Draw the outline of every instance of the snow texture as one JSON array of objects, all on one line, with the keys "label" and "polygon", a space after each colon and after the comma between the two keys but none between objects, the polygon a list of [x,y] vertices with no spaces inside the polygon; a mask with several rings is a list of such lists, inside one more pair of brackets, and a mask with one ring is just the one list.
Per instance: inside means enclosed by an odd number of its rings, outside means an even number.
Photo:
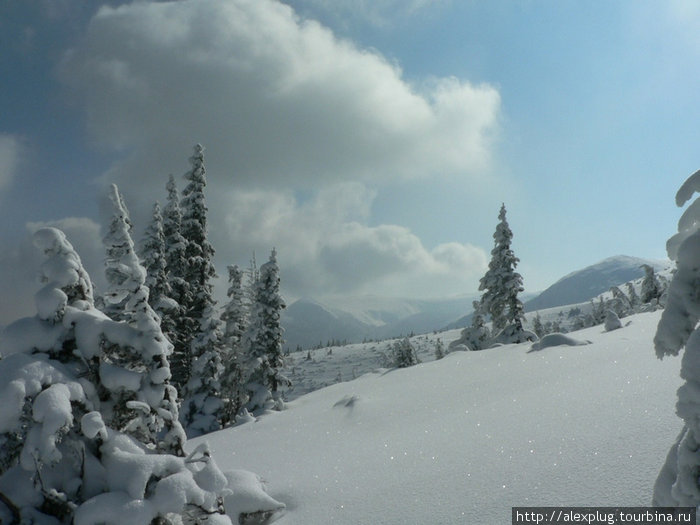
[{"label": "snow texture", "polygon": [[[504,523],[514,505],[649,505],[654,480],[670,444],[682,426],[670,409],[680,382],[677,361],[654,359],[651,339],[661,313],[634,314],[632,324],[610,333],[596,326],[571,335],[577,339],[593,341],[586,347],[552,347],[545,352],[527,353],[530,344],[508,345],[479,352],[452,352],[439,361],[429,361],[437,334],[412,338],[424,363],[409,368],[365,374],[352,381],[338,383],[289,402],[285,411],[268,414],[255,421],[206,436],[224,472],[238,467],[264,476],[270,496],[287,503],[286,513],[275,523],[317,525],[364,525],[406,523],[456,523],[489,524]],[[306,351],[293,356],[299,377],[303,365],[322,373],[324,363],[338,365],[343,376],[351,379],[356,362],[370,361],[376,368],[381,344],[370,344],[316,351],[312,360],[306,361]],[[458,330],[438,334],[446,344],[460,335]],[[351,406],[334,405],[357,396]],[[264,450],[265,454],[251,454],[249,450]],[[333,367],[325,377],[338,372]]]},{"label": "snow texture", "polygon": [[587,341],[580,340],[570,336],[560,333],[553,333],[546,335],[536,342],[531,345],[529,352],[539,351],[548,348],[559,346],[581,346],[591,344],[591,341],[585,340]]},{"label": "snow texture", "polygon": [[611,309],[607,309],[604,325],[606,331],[610,331],[618,329],[622,327],[622,324],[617,314]]}]

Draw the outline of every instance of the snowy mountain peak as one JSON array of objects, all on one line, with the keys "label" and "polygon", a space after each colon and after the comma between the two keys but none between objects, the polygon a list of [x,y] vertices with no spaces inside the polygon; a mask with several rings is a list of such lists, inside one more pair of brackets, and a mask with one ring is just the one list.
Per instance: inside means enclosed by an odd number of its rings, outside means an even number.
[{"label": "snowy mountain peak", "polygon": [[650,265],[657,271],[667,268],[671,264],[670,261],[664,261],[645,259],[623,255],[617,255],[568,274],[560,279],[535,298],[525,303],[526,310],[531,311],[570,304],[585,302],[610,289],[610,287],[622,284],[628,281],[643,277],[644,273],[642,265]]}]

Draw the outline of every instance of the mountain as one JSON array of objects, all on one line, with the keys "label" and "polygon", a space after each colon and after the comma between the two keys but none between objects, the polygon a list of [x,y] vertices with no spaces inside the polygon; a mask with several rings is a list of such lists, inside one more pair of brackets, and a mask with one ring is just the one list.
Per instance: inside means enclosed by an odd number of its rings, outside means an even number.
[{"label": "mountain", "polygon": [[595,264],[569,274],[560,279],[536,297],[524,303],[525,311],[530,311],[585,302],[608,290],[613,286],[617,286],[644,276],[643,264],[652,266],[657,272],[669,266],[670,262],[644,259],[622,255],[618,255],[603,260]]},{"label": "mountain", "polygon": [[465,295],[441,300],[418,300],[370,296],[350,297],[322,302],[309,298],[300,299],[288,306],[282,313],[281,323],[285,330],[284,336],[286,348],[293,349],[298,346],[308,348],[331,341],[354,343],[369,339],[381,339],[414,333],[423,333],[438,330],[454,319],[471,310],[473,301],[478,295]]}]

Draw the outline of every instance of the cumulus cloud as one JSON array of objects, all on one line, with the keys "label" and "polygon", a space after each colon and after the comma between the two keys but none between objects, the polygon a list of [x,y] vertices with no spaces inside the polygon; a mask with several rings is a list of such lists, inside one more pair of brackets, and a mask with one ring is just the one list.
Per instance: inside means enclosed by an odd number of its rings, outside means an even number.
[{"label": "cumulus cloud", "polygon": [[[418,237],[406,228],[395,225],[370,226],[366,223],[374,193],[358,183],[347,183],[320,192],[302,204],[290,192],[239,192],[231,196],[231,206],[226,218],[225,237],[217,241],[218,246],[231,246],[250,254],[262,242],[271,247],[275,245],[282,268],[284,289],[293,296],[309,295],[315,296],[351,293],[367,293],[421,297],[435,297],[474,289],[487,264],[487,256],[483,249],[466,244],[454,243],[441,244],[431,250],[427,249]],[[227,252],[223,256],[236,257],[236,252]]]},{"label": "cumulus cloud", "polygon": [[16,136],[9,134],[0,134],[0,192],[7,188],[15,177],[21,156],[21,142]]},{"label": "cumulus cloud", "polygon": [[413,278],[413,290],[404,287],[400,293],[437,291],[439,278],[457,277],[448,292],[455,292],[483,266],[481,250],[465,245],[446,245],[430,250],[411,231],[395,225],[370,225],[375,189],[410,179],[442,177],[482,177],[488,166],[500,108],[498,90],[453,78],[426,79],[416,86],[403,79],[401,68],[375,51],[363,50],[314,21],[300,19],[290,7],[274,0],[184,0],[177,2],[137,2],[115,8],[103,7],[93,16],[81,45],[67,53],[60,68],[61,77],[85,106],[89,133],[100,146],[123,154],[102,179],[117,183],[123,192],[135,223],[142,228],[155,198],[162,201],[167,174],[184,174],[193,143],[200,142],[206,146],[210,230],[217,252],[217,267],[247,259],[254,249],[261,261],[273,245],[277,247],[287,290],[294,294],[376,290],[380,286],[398,292],[400,278]]},{"label": "cumulus cloud", "polygon": [[89,129],[102,145],[132,152],[129,162],[111,172],[111,177],[146,177],[175,167],[171,159],[180,160],[183,150],[199,140],[209,147],[211,166],[235,183],[273,181],[277,184],[314,184],[326,180],[391,180],[440,174],[473,174],[488,164],[492,136],[496,128],[500,101],[498,92],[489,85],[476,86],[456,79],[437,79],[419,92],[403,79],[401,70],[378,53],[357,48],[314,21],[301,21],[290,7],[272,0],[188,0],[164,3],[139,2],[115,8],[104,7],[93,17],[82,45],[66,55],[61,76],[85,98]]}]

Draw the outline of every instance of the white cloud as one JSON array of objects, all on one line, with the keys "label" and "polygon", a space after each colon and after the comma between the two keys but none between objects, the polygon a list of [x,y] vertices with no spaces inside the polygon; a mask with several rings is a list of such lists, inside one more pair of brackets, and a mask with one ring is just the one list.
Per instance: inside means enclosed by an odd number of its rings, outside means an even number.
[{"label": "white cloud", "polygon": [[421,94],[404,80],[400,69],[376,52],[359,49],[350,42],[339,39],[315,21],[301,21],[289,7],[272,0],[186,0],[166,3],[137,2],[114,9],[103,7],[93,19],[81,47],[68,54],[62,68],[63,78],[85,96],[89,128],[101,144],[133,153],[129,163],[112,170],[111,177],[146,177],[180,166],[183,153],[198,141],[208,146],[210,167],[237,183],[315,184],[327,180],[363,180],[378,181],[445,174],[473,174],[487,167],[500,104],[499,93],[489,85],[476,86],[456,79],[437,79]]},{"label": "white cloud", "polygon": [[[102,179],[119,184],[136,224],[142,228],[154,199],[163,199],[167,174],[184,174],[193,143],[200,142],[206,146],[210,230],[217,253],[217,267],[247,259],[255,248],[259,261],[276,245],[287,288],[292,294],[317,294],[338,291],[376,291],[380,288],[402,294],[435,292],[445,287],[451,294],[473,285],[473,268],[482,265],[480,249],[463,245],[438,247],[433,253],[409,230],[393,225],[371,225],[373,192],[368,185],[385,188],[411,178],[483,177],[488,168],[500,107],[500,96],[495,88],[452,78],[426,79],[419,89],[405,81],[399,67],[374,51],[362,50],[313,21],[300,20],[291,8],[273,0],[187,0],[163,3],[137,2],[116,8],[102,7],[92,20],[82,45],[67,54],[61,68],[62,77],[84,101],[90,133],[102,147],[124,151],[123,157]],[[438,280],[456,277],[458,281],[441,287]],[[412,278],[409,286],[399,281]]]},{"label": "white cloud", "polygon": [[[268,254],[259,252],[261,246],[276,247],[282,270],[282,280],[285,290],[293,296],[307,295],[314,296],[349,293],[372,293],[396,296],[429,297],[458,293],[474,289],[487,264],[487,255],[481,248],[457,243],[446,243],[429,251],[417,236],[406,228],[394,225],[369,226],[366,221],[374,194],[359,183],[340,185],[321,192],[301,205],[291,193],[263,192],[238,192],[230,197],[231,206],[226,218],[225,237],[216,239],[216,246],[231,246],[247,255],[257,248],[259,263]],[[219,257],[240,258],[240,252],[224,252]]]},{"label": "white cloud", "polygon": [[16,175],[17,170],[20,161],[22,148],[20,140],[16,136],[8,134],[0,134],[0,193],[8,187]]}]

